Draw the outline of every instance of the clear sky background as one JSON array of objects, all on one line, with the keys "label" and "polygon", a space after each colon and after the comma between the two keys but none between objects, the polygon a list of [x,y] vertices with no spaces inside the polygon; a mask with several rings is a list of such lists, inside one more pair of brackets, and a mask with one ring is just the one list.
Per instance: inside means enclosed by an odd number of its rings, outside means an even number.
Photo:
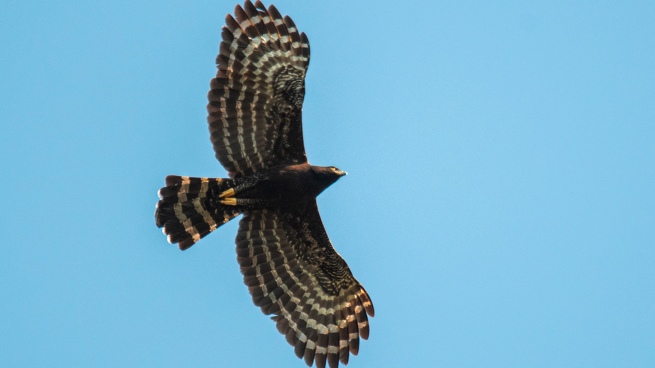
[{"label": "clear sky background", "polygon": [[[319,207],[332,242],[370,294],[376,307],[369,337],[349,367],[655,367],[655,3],[651,1],[463,1],[458,3],[386,1],[277,1],[275,5],[309,35],[312,53],[304,108],[305,140],[310,163],[336,166],[350,173],[319,197]],[[225,14],[233,11],[235,1],[3,1],[0,5],[0,171],[0,233],[0,367],[304,367],[274,326],[252,303],[239,271],[234,250],[237,221],[231,222],[184,253],[168,243],[153,221],[157,193],[167,174],[219,177],[227,174],[214,158],[206,125],[206,98]]]}]

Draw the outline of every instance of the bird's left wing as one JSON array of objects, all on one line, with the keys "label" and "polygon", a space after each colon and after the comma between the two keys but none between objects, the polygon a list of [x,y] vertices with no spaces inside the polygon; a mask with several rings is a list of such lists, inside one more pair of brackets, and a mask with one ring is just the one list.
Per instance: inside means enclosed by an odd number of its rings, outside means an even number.
[{"label": "bird's left wing", "polygon": [[349,353],[358,354],[359,338],[367,339],[369,332],[368,315],[372,317],[374,313],[373,305],[366,291],[353,276],[347,264],[332,246],[321,221],[316,202],[312,201],[305,206],[291,210],[258,210],[245,212],[240,224],[236,241],[238,261],[255,305],[259,306],[265,314],[274,314],[273,320],[277,322],[277,328],[295,348],[295,354],[309,365],[314,361],[319,368],[325,366],[326,360],[332,368],[337,367],[339,361],[347,365]]}]

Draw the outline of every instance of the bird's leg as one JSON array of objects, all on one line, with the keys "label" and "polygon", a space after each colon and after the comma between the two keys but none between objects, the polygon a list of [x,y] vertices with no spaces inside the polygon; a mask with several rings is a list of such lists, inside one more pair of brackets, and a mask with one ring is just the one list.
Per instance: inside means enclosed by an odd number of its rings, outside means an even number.
[{"label": "bird's leg", "polygon": [[253,188],[263,181],[267,179],[265,174],[255,174],[250,176],[235,179],[234,186],[221,192],[218,196],[221,204],[229,206],[242,206],[250,208],[260,208],[272,205],[274,201],[256,198],[236,198],[237,194]]},{"label": "bird's leg", "polygon": [[247,177],[240,179],[235,179],[235,183],[237,183],[237,185],[224,191],[219,194],[219,199],[228,199],[233,197],[240,192],[252,188],[261,180],[260,175],[255,175]]},{"label": "bird's leg", "polygon": [[275,202],[271,200],[245,198],[227,197],[229,198],[220,199],[220,203],[227,206],[241,206],[251,208],[261,208],[271,206],[275,204]]},{"label": "bird's leg", "polygon": [[[233,197],[228,197],[230,198],[225,198],[220,200],[220,203],[224,205],[235,206],[237,205],[237,199]],[[223,194],[226,192],[222,193]]]}]

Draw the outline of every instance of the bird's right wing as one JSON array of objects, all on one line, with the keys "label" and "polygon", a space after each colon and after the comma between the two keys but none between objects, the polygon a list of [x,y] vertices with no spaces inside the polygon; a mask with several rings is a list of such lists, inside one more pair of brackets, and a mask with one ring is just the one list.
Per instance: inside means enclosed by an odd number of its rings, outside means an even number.
[{"label": "bird's right wing", "polygon": [[251,174],[284,163],[294,164],[306,162],[302,131],[302,105],[304,98],[304,80],[309,62],[310,52],[308,39],[304,33],[300,33],[289,16],[282,17],[272,4],[267,10],[259,0],[254,6],[250,1],[245,1],[243,8],[237,4],[234,17],[228,14],[222,32],[222,40],[217,58],[217,76],[212,80],[208,98],[208,120],[211,139],[217,158],[232,177]]}]

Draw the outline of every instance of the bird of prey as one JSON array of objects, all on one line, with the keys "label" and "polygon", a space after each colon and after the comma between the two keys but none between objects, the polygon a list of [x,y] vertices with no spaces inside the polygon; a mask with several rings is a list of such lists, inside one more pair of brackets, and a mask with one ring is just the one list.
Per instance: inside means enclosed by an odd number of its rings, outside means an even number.
[{"label": "bird of prey", "polygon": [[156,225],[162,228],[170,243],[177,243],[182,250],[187,249],[214,230],[241,214],[236,242],[237,260],[254,303],[267,315],[272,314],[278,330],[295,349],[295,354],[309,365],[337,367],[340,362],[347,365],[350,353],[357,355],[359,348],[359,338],[367,339],[369,334],[368,316],[374,316],[374,309],[368,293],[354,277],[345,261],[333,248],[321,220],[316,201],[317,196],[346,173],[332,166],[326,167],[310,165],[307,160],[303,140],[301,115],[305,91],[304,81],[310,58],[309,42],[305,34],[299,32],[289,16],[283,17],[273,5],[267,8],[258,0],[254,5],[247,0],[243,7],[237,5],[233,15],[227,15],[217,60],[217,74],[210,84],[208,111],[209,130],[216,158],[228,172],[230,178],[201,178],[182,176],[167,176],[165,187],[161,188],[155,214]]}]

